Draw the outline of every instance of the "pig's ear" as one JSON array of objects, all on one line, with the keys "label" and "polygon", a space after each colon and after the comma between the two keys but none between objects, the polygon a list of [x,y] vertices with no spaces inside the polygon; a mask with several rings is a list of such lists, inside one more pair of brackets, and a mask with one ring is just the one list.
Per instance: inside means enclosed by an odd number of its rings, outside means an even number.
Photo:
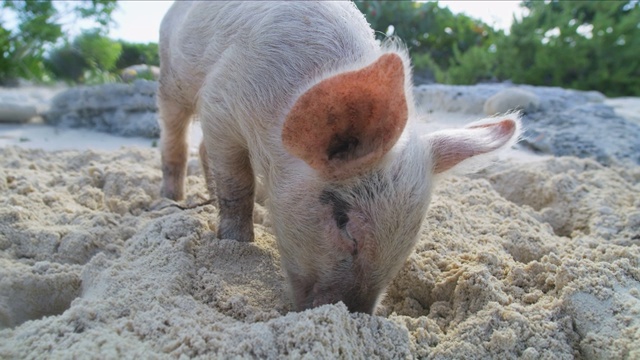
[{"label": "pig's ear", "polygon": [[335,179],[348,178],[372,167],[389,151],[399,138],[406,124],[408,113],[407,101],[405,94],[405,73],[403,61],[397,54],[388,53],[383,55],[372,64],[356,71],[344,72],[319,82],[299,97],[287,116],[283,127],[282,138],[285,149],[293,155],[300,158],[326,178]]},{"label": "pig's ear", "polygon": [[452,168],[465,160],[477,157],[501,149],[506,148],[514,144],[518,139],[520,131],[520,121],[516,114],[512,114],[512,118],[508,118],[497,120],[493,122],[486,122],[470,125],[461,129],[438,131],[427,136],[431,149],[433,160],[433,170],[436,174],[444,172]]}]

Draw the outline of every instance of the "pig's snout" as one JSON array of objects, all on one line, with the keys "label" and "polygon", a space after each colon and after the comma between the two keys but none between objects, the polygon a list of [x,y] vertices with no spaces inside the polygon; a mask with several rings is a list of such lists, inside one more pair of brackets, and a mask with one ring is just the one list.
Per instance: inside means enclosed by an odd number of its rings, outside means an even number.
[{"label": "pig's snout", "polygon": [[309,307],[315,307],[327,304],[334,304],[342,301],[347,307],[350,312],[358,312],[372,314],[375,308],[377,302],[378,292],[366,294],[359,293],[358,289],[352,289],[342,292],[338,291],[333,287],[324,287],[317,285],[314,286],[312,294],[313,300]]},{"label": "pig's snout", "polygon": [[[296,275],[290,277],[293,292],[296,310],[301,311],[327,304],[334,304],[343,302],[351,312],[360,312],[369,314],[373,313],[378,302],[378,299],[383,289],[376,282],[357,275],[363,273],[359,270],[355,270],[350,266],[358,266],[354,263],[350,263],[349,270],[336,271],[332,274],[323,278],[318,278],[311,280],[308,278],[304,280]],[[342,263],[341,266],[348,266],[349,264]]]}]

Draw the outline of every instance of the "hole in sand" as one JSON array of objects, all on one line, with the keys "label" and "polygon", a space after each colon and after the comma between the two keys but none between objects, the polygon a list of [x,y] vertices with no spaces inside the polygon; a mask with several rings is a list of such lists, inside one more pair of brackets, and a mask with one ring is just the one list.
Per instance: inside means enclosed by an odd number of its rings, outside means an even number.
[{"label": "hole in sand", "polygon": [[561,182],[560,176],[550,178],[551,175],[532,169],[524,171],[508,171],[491,175],[488,179],[494,189],[505,199],[521,207],[528,206],[536,212],[535,218],[539,221],[550,225],[555,235],[570,238],[575,226],[575,221],[572,217],[572,202],[561,190],[562,186],[555,184],[554,180]]},{"label": "hole in sand", "polygon": [[38,262],[33,267],[18,263],[5,263],[1,265],[0,278],[0,328],[12,328],[30,320],[34,320],[49,316],[61,314],[70,307],[71,302],[80,295],[80,266],[52,264],[45,262]]}]

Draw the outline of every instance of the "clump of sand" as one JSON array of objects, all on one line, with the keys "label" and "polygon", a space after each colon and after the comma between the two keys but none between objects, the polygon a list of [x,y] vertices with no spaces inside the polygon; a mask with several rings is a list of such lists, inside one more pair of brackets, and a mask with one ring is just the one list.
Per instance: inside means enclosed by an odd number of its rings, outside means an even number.
[{"label": "clump of sand", "polygon": [[[158,150],[124,149],[112,152],[48,152],[7,148],[0,150],[0,328],[0,358],[155,357],[276,357],[489,358],[640,358],[640,168],[606,168],[593,161],[573,158],[552,158],[530,163],[505,161],[472,177],[448,177],[438,184],[420,242],[391,286],[376,316],[349,313],[342,304],[324,306],[300,313],[292,312],[267,211],[256,205],[256,242],[248,244],[215,237],[216,209],[212,204],[188,210],[169,207],[158,197],[161,179]],[[187,204],[206,199],[206,187],[195,165],[190,168]]]}]

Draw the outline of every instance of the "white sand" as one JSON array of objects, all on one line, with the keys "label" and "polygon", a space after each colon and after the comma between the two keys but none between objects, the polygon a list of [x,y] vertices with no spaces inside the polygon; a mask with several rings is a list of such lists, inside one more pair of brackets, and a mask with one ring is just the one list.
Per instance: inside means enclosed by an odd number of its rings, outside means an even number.
[{"label": "white sand", "polygon": [[0,147],[17,146],[24,148],[41,149],[49,151],[58,150],[70,150],[74,149],[83,150],[91,149],[96,150],[114,150],[124,146],[129,147],[137,147],[150,148],[157,142],[152,139],[136,137],[125,138],[104,133],[100,133],[86,129],[78,129],[60,128],[42,124],[28,124],[22,125],[4,124],[0,124]]},{"label": "white sand", "polygon": [[639,98],[633,97],[623,97],[617,98],[607,99],[604,103],[609,106],[613,107],[618,115],[623,117],[640,125],[640,102]]},{"label": "white sand", "polygon": [[[48,151],[65,150],[115,150],[123,147],[148,148],[157,147],[158,140],[140,137],[123,137],[81,128],[74,129],[70,128],[56,127],[40,123],[18,124],[0,124],[0,147],[17,146],[22,148],[41,149]],[[196,153],[202,134],[200,126],[197,122],[191,127],[189,136],[191,141],[190,151]]]},{"label": "white sand", "polygon": [[[435,358],[640,358],[640,168],[605,168],[591,160],[548,158],[525,161],[509,157],[475,176],[443,179],[436,190],[421,240],[391,287],[376,316],[349,313],[342,304],[325,306],[300,313],[292,312],[267,212],[256,204],[256,243],[248,244],[215,238],[216,208],[211,205],[184,211],[168,206],[159,197],[161,176],[158,150],[144,146],[106,151],[69,151],[55,152],[7,147],[0,149],[0,329],[0,358],[132,358],[223,357],[390,358],[424,357]],[[207,197],[204,183],[195,159],[191,160],[187,203],[196,203]]]}]

